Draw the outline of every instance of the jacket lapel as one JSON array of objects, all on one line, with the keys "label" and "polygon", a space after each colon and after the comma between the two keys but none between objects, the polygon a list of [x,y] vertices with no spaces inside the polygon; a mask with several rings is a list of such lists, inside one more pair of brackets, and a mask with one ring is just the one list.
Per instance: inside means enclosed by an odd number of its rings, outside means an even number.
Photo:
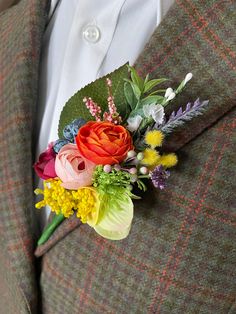
[{"label": "jacket lapel", "polygon": [[[137,61],[136,66],[141,74],[149,73],[153,76],[163,77],[167,77],[172,79],[171,85],[176,86],[179,81],[189,72],[193,72],[193,79],[189,84],[187,90],[179,97],[167,108],[169,113],[176,109],[180,105],[185,107],[188,101],[195,101],[199,96],[203,100],[210,100],[207,112],[197,118],[192,120],[173,134],[167,140],[166,146],[170,151],[177,150],[194,138],[235,106],[235,84],[231,84],[236,81],[236,36],[233,30],[236,25],[236,19],[234,13],[236,6],[231,1],[225,2],[219,1],[177,0],[169,12],[164,20],[153,35],[150,41]],[[227,10],[229,14],[229,18],[225,19],[223,25],[220,18]]]},{"label": "jacket lapel", "polygon": [[[186,92],[175,101],[168,108],[169,113],[174,110],[180,105],[185,106],[189,100],[193,101],[199,97],[210,100],[210,106],[205,114],[181,128],[166,141],[166,150],[177,150],[193,139],[226,113],[235,106],[236,61],[236,36],[234,30],[236,26],[236,19],[234,15],[236,8],[236,4],[230,1],[204,0],[206,1],[190,0],[177,0],[168,13],[161,24],[156,30],[144,50],[141,54],[136,63],[136,67],[143,76],[149,73],[154,77],[167,77],[172,79],[171,86],[176,87],[178,82],[189,72],[193,73],[194,77]],[[64,221],[61,225],[54,233],[48,242],[38,247],[35,253],[36,256],[41,256],[66,235],[81,224],[77,217],[73,217]],[[227,12],[227,17],[222,25],[222,21]]]},{"label": "jacket lapel", "polygon": [[[0,51],[0,105],[1,109],[0,124],[1,161],[0,165],[1,187],[0,200],[1,208],[0,213],[1,251],[5,253],[5,258],[11,277],[10,284],[16,288],[10,300],[14,303],[15,291],[19,291],[22,295],[21,299],[26,303],[24,307],[31,311],[36,312],[36,302],[37,298],[33,254],[34,245],[33,232],[33,220],[31,216],[33,205],[32,180],[32,157],[31,153],[32,141],[33,117],[36,108],[37,92],[38,67],[40,51],[40,45],[45,23],[47,1],[30,0],[21,2],[0,14],[0,36],[1,40]],[[15,281],[19,284],[15,287]]]}]

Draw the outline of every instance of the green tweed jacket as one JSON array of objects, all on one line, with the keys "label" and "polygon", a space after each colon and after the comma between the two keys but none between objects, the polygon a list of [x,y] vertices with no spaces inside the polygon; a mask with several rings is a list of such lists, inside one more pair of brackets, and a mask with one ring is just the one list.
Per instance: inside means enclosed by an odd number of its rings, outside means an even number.
[{"label": "green tweed jacket", "polygon": [[210,106],[206,114],[177,131],[166,143],[166,149],[176,150],[179,157],[179,164],[172,173],[167,190],[159,192],[151,190],[135,206],[135,216],[131,233],[127,239],[115,242],[101,238],[90,228],[82,224],[74,217],[64,221],[47,243],[36,249],[34,209],[33,199],[32,168],[34,145],[34,121],[37,114],[37,87],[42,37],[45,27],[49,2],[45,0],[20,0],[16,4],[0,13],[0,185],[0,314],[37,313],[50,314],[151,313],[170,314],[175,313],[236,314],[236,213],[235,194],[236,160],[235,156],[236,140],[236,111],[236,0],[177,0],[154,34],[135,64],[139,72],[144,75],[148,72],[153,76],[163,76],[172,78],[173,85],[188,72],[193,72],[194,78],[185,96],[178,99],[178,104],[184,105],[188,99],[194,100],[199,96],[210,101]]}]

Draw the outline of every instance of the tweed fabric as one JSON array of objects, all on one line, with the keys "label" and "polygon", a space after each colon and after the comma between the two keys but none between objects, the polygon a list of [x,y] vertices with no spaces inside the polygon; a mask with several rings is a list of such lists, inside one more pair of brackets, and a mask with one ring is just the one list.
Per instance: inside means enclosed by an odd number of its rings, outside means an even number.
[{"label": "tweed fabric", "polygon": [[[11,291],[18,291],[22,294],[20,300],[26,304],[18,305],[18,309],[26,309],[19,313],[35,312],[37,296],[36,289],[34,259],[33,254],[34,246],[33,239],[32,220],[31,216],[33,205],[32,176],[32,139],[33,119],[36,107],[37,93],[38,66],[39,60],[41,39],[45,23],[46,11],[46,1],[22,0],[16,5],[0,14],[0,141],[0,175],[1,179],[0,186],[0,224],[1,250],[4,254],[10,275],[4,284],[9,286]],[[7,308],[4,309],[5,299],[0,309],[0,313],[8,313]],[[6,268],[3,263],[1,267]]]},{"label": "tweed fabric", "polygon": [[[232,151],[236,144],[236,112],[234,111],[200,136],[180,150],[178,154],[181,161],[171,176],[168,189],[163,192],[149,192],[142,201],[137,201],[133,226],[129,238],[118,242],[106,240],[96,235],[94,231],[86,225],[82,225],[69,234],[44,255],[41,280],[43,313],[87,313],[167,313],[205,313],[224,314],[229,312],[236,297],[235,281],[236,259],[235,241],[236,233],[236,217],[233,191],[235,191],[235,183],[229,182],[228,177],[235,177],[236,173],[235,159],[232,155]],[[201,150],[201,158],[198,157]]]},{"label": "tweed fabric", "polygon": [[[167,139],[165,148],[171,151],[178,149],[202,132],[205,128],[209,126],[230,109],[234,107],[236,103],[235,90],[233,82],[236,81],[236,36],[234,30],[236,27],[236,5],[235,1],[204,1],[176,0],[176,6],[169,13],[164,22],[149,42],[144,52],[138,61],[138,66],[140,74],[150,73],[152,75],[162,77],[170,77],[174,81],[178,82],[188,71],[192,72],[195,78],[194,82],[178,100],[177,105],[186,105],[186,99],[191,99],[192,101],[198,97],[202,99],[210,99],[210,106],[206,113],[179,129]],[[169,109],[173,110],[172,105]],[[161,47],[160,51],[157,48]]]},{"label": "tweed fabric", "polygon": [[[114,242],[105,240],[95,234],[92,229],[72,219],[65,222],[45,246],[38,248],[37,255],[45,253],[42,260],[41,288],[43,313],[195,313],[235,313],[235,206],[233,197],[235,170],[235,159],[232,152],[235,145],[235,112],[231,112],[179,151],[180,164],[172,174],[168,189],[163,192],[150,191],[143,200],[136,203],[134,224],[130,236],[124,241]],[[4,276],[4,290],[10,300],[14,298],[15,303],[6,305],[1,301],[0,313],[10,313],[16,309],[21,313],[36,312],[36,286],[32,252],[34,243],[30,213],[32,209],[32,157],[30,151],[32,141],[33,115],[35,108],[38,61],[40,50],[40,40],[45,22],[44,16],[46,0],[21,0],[18,5],[0,14],[0,98],[1,118],[0,124],[1,162],[0,169],[1,179],[1,215],[0,219],[1,249],[4,255],[4,264],[1,258],[0,281]],[[177,81],[191,70],[196,77],[188,91],[192,99],[199,95],[210,99],[212,106],[208,119],[200,119],[196,125],[190,127],[175,135],[174,149],[179,148],[200,133],[234,105],[235,97],[235,13],[236,5],[235,1],[178,0],[154,35],[136,65],[140,73],[150,72],[154,76],[165,75]],[[186,103],[186,99],[180,98],[180,102]],[[2,298],[7,299],[3,293]]]},{"label": "tweed fabric", "polygon": [[[179,105],[185,106],[187,101],[193,101],[200,96],[203,99],[210,99],[210,105],[208,110],[204,115],[190,122],[166,139],[165,144],[165,151],[175,151],[194,138],[228,111],[235,106],[236,100],[235,88],[236,76],[236,35],[234,29],[236,29],[236,3],[233,1],[200,1],[177,1],[153,35],[147,46],[136,63],[136,67],[141,75],[145,76],[148,72],[152,77],[166,77],[171,78],[171,85],[176,86],[183,77],[190,71],[194,73],[194,78],[189,87],[175,102],[176,106],[171,105],[169,111],[175,110]],[[69,221],[65,221],[46,244],[39,247],[36,251],[36,256],[42,255],[70,231],[77,227],[79,223],[75,217]]]},{"label": "tweed fabric", "polygon": [[0,305],[1,305],[0,309],[0,313],[3,314],[30,313],[30,309],[28,307],[28,302],[24,299],[24,295],[21,290],[16,279],[14,273],[13,275],[8,261],[6,261],[7,254],[5,254],[1,249],[0,254]]},{"label": "tweed fabric", "polygon": [[[136,201],[134,222],[129,237],[121,241],[109,241],[99,237],[89,226],[72,223],[76,218],[71,218],[71,231],[68,235],[69,222],[65,222],[57,231],[50,242],[38,248],[36,252],[38,256],[43,253],[41,281],[43,313],[174,313],[234,313],[236,294],[235,280],[236,264],[236,240],[235,182],[236,168],[233,150],[236,146],[236,111],[230,108],[235,107],[236,65],[236,35],[234,31],[236,20],[236,1],[178,0],[153,36],[136,65],[140,73],[150,72],[154,76],[167,76],[176,81],[192,70],[195,77],[185,96],[179,100],[184,105],[189,98],[193,100],[200,95],[204,99],[210,99],[211,107],[206,119],[202,116],[196,125],[187,126],[174,136],[174,143],[168,142],[168,148],[178,149],[179,164],[172,173],[168,189],[162,191],[150,190],[141,201]],[[227,110],[228,114],[218,120]]]}]

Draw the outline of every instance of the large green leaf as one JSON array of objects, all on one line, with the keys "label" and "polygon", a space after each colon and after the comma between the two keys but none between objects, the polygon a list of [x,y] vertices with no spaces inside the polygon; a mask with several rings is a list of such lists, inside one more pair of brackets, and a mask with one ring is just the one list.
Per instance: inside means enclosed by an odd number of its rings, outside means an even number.
[{"label": "large green leaf", "polygon": [[79,117],[83,118],[87,121],[93,119],[88,110],[83,102],[83,97],[90,97],[101,107],[103,111],[107,111],[107,100],[108,94],[106,82],[106,78],[110,78],[112,81],[112,88],[113,94],[118,111],[122,117],[127,116],[128,105],[124,93],[124,79],[129,77],[127,65],[122,66],[113,72],[89,84],[77,92],[68,100],[63,109],[61,113],[58,130],[58,134],[59,138],[63,137],[63,130],[66,125],[70,123],[75,119],[79,118]]}]

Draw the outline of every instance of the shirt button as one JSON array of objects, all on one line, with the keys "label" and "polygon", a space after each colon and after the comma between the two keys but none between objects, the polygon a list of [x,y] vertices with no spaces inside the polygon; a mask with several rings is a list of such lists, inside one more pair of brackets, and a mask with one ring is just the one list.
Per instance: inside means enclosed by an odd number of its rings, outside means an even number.
[{"label": "shirt button", "polygon": [[83,36],[86,41],[90,43],[94,43],[98,42],[98,41],[100,38],[100,31],[98,27],[94,25],[89,25],[85,27],[83,31]]}]

